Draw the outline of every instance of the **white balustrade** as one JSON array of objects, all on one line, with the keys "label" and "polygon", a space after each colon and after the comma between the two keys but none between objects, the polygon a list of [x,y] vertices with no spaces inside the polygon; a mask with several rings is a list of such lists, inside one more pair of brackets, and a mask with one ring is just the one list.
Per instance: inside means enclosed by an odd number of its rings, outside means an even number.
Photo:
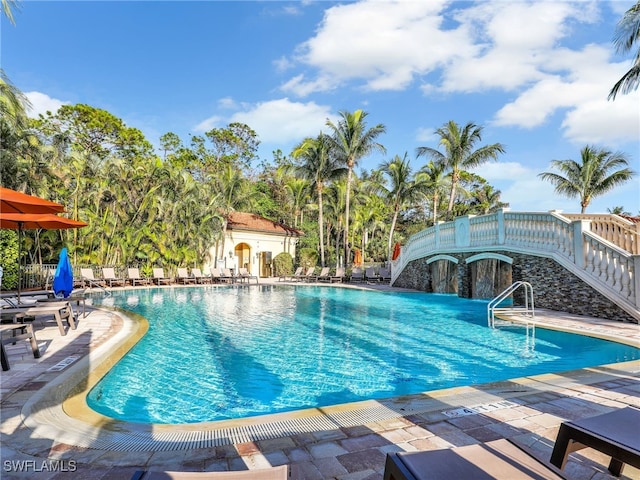
[{"label": "white balustrade", "polygon": [[[399,258],[392,263],[392,283],[410,261],[440,253],[459,251],[511,250],[554,258],[566,267],[584,275],[593,283],[600,285],[612,301],[622,300],[626,305],[620,305],[635,316],[639,317],[640,278],[636,275],[636,269],[640,267],[640,257],[632,252],[638,247],[638,230],[633,232],[634,224],[614,215],[563,215],[558,212],[512,212],[505,209],[489,215],[464,217],[452,222],[445,222],[426,229],[413,236],[401,250]],[[456,225],[469,231],[456,231]],[[466,242],[464,247],[459,245],[461,241]]]}]

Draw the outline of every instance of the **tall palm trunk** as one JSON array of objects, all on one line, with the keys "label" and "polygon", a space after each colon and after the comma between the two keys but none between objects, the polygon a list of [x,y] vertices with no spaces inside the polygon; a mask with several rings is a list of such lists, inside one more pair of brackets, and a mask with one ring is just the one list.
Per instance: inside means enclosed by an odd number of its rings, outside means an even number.
[{"label": "tall palm trunk", "polygon": [[325,253],[323,229],[323,208],[322,187],[319,183],[317,188],[319,205],[318,216],[318,221],[319,235],[321,258],[321,263],[322,267],[326,267],[325,260]]},{"label": "tall palm trunk", "polygon": [[343,236],[344,248],[344,266],[346,267],[348,264],[350,256],[350,249],[348,239],[349,226],[350,208],[350,196],[352,180],[352,175],[354,163],[352,160],[349,160],[348,165],[347,183],[346,187],[345,210],[345,227]]}]

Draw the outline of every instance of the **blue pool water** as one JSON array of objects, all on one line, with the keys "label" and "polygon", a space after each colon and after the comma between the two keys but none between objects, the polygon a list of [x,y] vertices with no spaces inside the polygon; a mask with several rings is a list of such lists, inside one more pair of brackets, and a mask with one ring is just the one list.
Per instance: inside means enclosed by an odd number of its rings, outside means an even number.
[{"label": "blue pool water", "polygon": [[556,372],[640,358],[640,349],[602,340],[537,328],[533,337],[521,327],[493,329],[487,327],[486,302],[428,293],[392,293],[311,286],[261,286],[253,288],[191,288],[155,289],[114,292],[112,297],[94,298],[94,303],[118,306],[139,313],[150,321],[149,333],[89,392],[88,404],[103,415],[127,421],[150,423],[189,423],[241,417],[376,398],[382,398],[545,373]]}]

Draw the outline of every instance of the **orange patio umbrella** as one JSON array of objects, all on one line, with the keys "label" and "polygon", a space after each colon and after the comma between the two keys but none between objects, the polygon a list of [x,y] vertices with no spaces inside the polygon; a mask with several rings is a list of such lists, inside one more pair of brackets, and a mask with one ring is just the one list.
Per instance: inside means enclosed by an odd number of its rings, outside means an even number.
[{"label": "orange patio umbrella", "polygon": [[360,250],[358,249],[356,249],[354,254],[354,258],[353,262],[354,266],[361,266],[362,264],[362,254]]},{"label": "orange patio umbrella", "polygon": [[28,229],[42,229],[51,230],[77,228],[88,226],[83,222],[56,215],[51,213],[47,214],[9,213],[0,212],[0,229],[7,229],[21,230]]},{"label": "orange patio umbrella", "polygon": [[42,229],[53,230],[87,227],[86,223],[63,217],[58,216],[52,213],[5,213],[0,211],[0,228],[18,230],[19,262],[18,276],[19,274],[17,297],[20,302],[20,287],[22,274],[21,267],[21,243],[22,231],[25,229]]},{"label": "orange patio umbrella", "polygon": [[60,204],[3,187],[0,187],[0,213],[40,213],[45,214],[64,212],[64,206]]},{"label": "orange patio umbrella", "polygon": [[399,243],[397,241],[394,246],[392,256],[392,260],[396,260],[399,256],[401,252],[401,247]]}]

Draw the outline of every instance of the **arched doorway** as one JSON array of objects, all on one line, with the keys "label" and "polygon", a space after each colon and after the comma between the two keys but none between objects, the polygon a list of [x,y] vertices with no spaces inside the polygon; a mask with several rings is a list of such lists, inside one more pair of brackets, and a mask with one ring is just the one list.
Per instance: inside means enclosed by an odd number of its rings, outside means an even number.
[{"label": "arched doorway", "polygon": [[237,259],[239,268],[246,268],[252,274],[251,248],[249,244],[245,243],[240,243],[235,246],[234,250],[234,254]]}]

